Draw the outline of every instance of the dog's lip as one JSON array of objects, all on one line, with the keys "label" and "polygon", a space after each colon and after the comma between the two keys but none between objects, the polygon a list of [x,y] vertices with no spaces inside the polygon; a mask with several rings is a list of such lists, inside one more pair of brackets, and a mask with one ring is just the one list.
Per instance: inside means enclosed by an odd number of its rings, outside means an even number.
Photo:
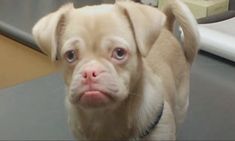
[{"label": "dog's lip", "polygon": [[94,89],[90,89],[92,90],[86,90],[82,92],[78,93],[80,94],[75,94],[70,98],[72,99],[70,99],[72,103],[76,103],[80,101],[82,97],[86,95],[86,94],[90,95],[88,94],[97,93],[103,94],[103,96],[104,96],[108,99],[114,101],[114,99],[111,94],[110,94],[107,92],[100,90]]},{"label": "dog's lip", "polygon": [[99,90],[86,90],[88,91],[84,91],[79,97],[79,101],[84,95],[90,95],[96,93],[102,94],[103,95],[107,97],[107,98],[111,98],[110,94],[107,93],[103,91]]}]

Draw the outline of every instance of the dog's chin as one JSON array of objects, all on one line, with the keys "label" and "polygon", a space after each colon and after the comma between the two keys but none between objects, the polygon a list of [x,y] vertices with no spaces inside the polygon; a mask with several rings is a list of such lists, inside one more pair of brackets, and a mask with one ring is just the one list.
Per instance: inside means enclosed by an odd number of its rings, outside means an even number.
[{"label": "dog's chin", "polygon": [[70,96],[70,103],[74,105],[74,106],[78,106],[82,108],[87,108],[94,109],[101,108],[110,107],[116,103],[116,101],[114,97],[112,97],[112,94],[111,94],[96,90],[92,91],[87,91],[80,94],[76,94],[72,96]]}]

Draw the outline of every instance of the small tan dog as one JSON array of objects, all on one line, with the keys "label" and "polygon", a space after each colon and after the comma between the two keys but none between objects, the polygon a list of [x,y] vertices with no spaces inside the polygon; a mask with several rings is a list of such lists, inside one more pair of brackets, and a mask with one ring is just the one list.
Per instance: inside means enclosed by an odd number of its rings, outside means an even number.
[{"label": "small tan dog", "polygon": [[[197,25],[189,10],[183,3],[178,0],[171,0],[166,9],[162,12],[155,8],[131,2],[120,1],[113,4],[91,6],[75,9],[71,3],[64,6],[57,11],[48,15],[40,20],[33,28],[33,34],[36,41],[43,51],[49,55],[53,61],[57,60],[60,61],[64,70],[64,77],[67,89],[66,102],[69,113],[69,123],[76,139],[82,140],[176,140],[176,130],[177,126],[183,119],[188,107],[189,81],[190,68],[197,52],[198,40],[198,36]],[[172,33],[173,24],[176,20],[179,24],[184,32],[184,40],[181,46]]]}]

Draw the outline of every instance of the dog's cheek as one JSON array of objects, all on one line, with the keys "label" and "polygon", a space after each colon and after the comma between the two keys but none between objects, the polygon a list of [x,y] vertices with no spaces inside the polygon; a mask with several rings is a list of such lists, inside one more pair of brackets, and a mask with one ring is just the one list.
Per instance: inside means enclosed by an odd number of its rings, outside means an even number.
[{"label": "dog's cheek", "polygon": [[141,54],[138,54],[138,52],[132,52],[131,51],[130,56],[128,60],[123,69],[124,73],[126,70],[126,77],[123,78],[125,78],[125,82],[126,84],[124,85],[128,86],[128,89],[129,93],[133,93],[135,91],[137,83],[138,83],[142,74],[143,61],[142,58]]},{"label": "dog's cheek", "polygon": [[130,74],[129,71],[126,75],[125,73],[125,77],[123,77],[124,84],[123,82],[124,86],[123,84],[123,95],[126,97],[128,97],[128,94],[130,93],[131,81],[130,77],[131,79]]},{"label": "dog's cheek", "polygon": [[137,55],[133,54],[135,55],[131,55],[127,62],[123,65],[115,65],[117,72],[118,76],[119,74],[120,83],[124,86],[121,86],[122,88],[123,95],[127,95],[137,86],[135,86],[140,77],[141,71],[142,73],[141,65],[142,63],[141,58],[137,57]]},{"label": "dog's cheek", "polygon": [[116,96],[119,100],[117,101],[121,101],[126,98],[129,92],[130,76],[129,70],[127,70],[125,66],[122,65],[122,66],[114,64],[109,61],[105,61],[106,66],[109,73],[110,73],[107,78],[108,81],[103,81],[101,82],[105,85],[109,85],[113,83],[110,82],[116,83],[112,86],[114,86],[117,88],[113,88],[117,90],[115,98]]},{"label": "dog's cheek", "polygon": [[139,79],[142,72],[142,67],[141,69],[142,64],[141,59],[136,56],[133,56],[129,61],[128,65],[127,66],[127,70],[129,70],[130,76],[129,75],[130,79],[129,77],[130,81],[130,88],[131,90],[134,86],[135,88],[136,83]]},{"label": "dog's cheek", "polygon": [[131,83],[130,85],[131,81],[130,82],[131,78],[131,72],[130,74],[129,70],[125,69],[119,69],[119,71],[117,75],[118,75],[117,77],[119,85],[119,92],[120,98],[121,100],[125,99],[128,95],[130,91],[129,92],[130,87]]},{"label": "dog's cheek", "polygon": [[65,68],[64,71],[64,81],[67,87],[69,87],[71,84],[73,72],[73,69],[69,68]]},{"label": "dog's cheek", "polygon": [[75,83],[72,81],[77,81],[79,80],[75,80],[75,78],[77,79],[78,76],[80,71],[82,70],[79,70],[83,67],[79,64],[81,63],[76,63],[78,64],[71,65],[65,64],[63,65],[64,79],[66,86],[69,87],[73,84],[71,83]]}]

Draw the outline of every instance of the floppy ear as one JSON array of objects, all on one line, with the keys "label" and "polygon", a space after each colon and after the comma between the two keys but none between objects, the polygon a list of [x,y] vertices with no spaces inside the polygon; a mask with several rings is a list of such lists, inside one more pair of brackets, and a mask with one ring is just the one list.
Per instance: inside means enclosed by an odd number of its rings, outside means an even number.
[{"label": "floppy ear", "polygon": [[61,34],[61,29],[63,28],[65,20],[65,16],[66,12],[72,9],[73,9],[73,4],[70,3],[61,7],[60,9],[55,12],[48,15],[40,19],[34,26],[32,30],[32,33],[35,40],[37,44],[43,52],[44,52],[50,57],[52,61],[55,61],[57,57],[57,52],[59,44],[59,37]]},{"label": "floppy ear", "polygon": [[127,17],[129,21],[134,34],[135,39],[139,50],[142,55],[142,56],[146,56],[159,35],[161,30],[165,23],[166,19],[165,15],[162,12],[155,8],[149,6],[136,3],[132,2],[121,2],[121,1],[116,3],[118,7],[122,10]]}]

